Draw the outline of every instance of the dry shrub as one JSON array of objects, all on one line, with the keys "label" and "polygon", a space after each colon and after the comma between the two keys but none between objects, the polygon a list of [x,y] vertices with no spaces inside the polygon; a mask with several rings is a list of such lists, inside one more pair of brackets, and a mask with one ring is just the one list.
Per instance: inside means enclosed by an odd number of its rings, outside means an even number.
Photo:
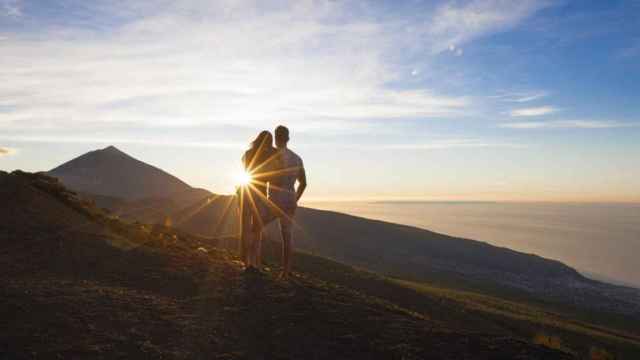
[{"label": "dry shrub", "polygon": [[545,346],[549,348],[560,350],[565,350],[559,337],[539,333],[539,334],[535,335],[533,341],[536,345],[537,344]]},{"label": "dry shrub", "polygon": [[610,353],[604,349],[596,347],[591,347],[589,354],[589,359],[592,360],[615,360],[615,356]]}]

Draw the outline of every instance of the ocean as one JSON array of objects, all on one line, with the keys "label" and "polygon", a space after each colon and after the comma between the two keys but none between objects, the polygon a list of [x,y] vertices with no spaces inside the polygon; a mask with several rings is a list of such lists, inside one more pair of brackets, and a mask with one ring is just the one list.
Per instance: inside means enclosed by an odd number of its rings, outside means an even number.
[{"label": "ocean", "polygon": [[454,236],[483,241],[491,244],[562,261],[591,278],[640,288],[640,204],[531,203],[477,202],[305,202],[304,206],[319,209],[330,210],[368,218],[413,226]]}]

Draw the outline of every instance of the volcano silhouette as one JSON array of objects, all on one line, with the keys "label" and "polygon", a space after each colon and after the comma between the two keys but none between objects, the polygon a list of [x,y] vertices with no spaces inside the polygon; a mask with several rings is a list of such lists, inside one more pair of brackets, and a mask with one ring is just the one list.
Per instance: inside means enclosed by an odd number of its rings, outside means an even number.
[{"label": "volcano silhouette", "polygon": [[176,177],[158,168],[136,159],[118,149],[114,146],[109,146],[103,149],[92,151],[71,160],[51,170],[48,174],[57,178],[68,187],[79,192],[118,197],[129,200],[153,197],[169,197],[175,194],[192,190],[193,188]]}]

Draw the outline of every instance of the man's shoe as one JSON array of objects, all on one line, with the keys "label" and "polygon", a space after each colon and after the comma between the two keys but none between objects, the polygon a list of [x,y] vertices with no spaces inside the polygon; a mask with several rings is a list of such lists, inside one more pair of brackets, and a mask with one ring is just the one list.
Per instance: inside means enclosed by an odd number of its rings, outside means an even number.
[{"label": "man's shoe", "polygon": [[284,273],[286,272],[282,272],[278,275],[277,279],[280,280],[284,281],[288,281],[290,277],[290,274]]}]

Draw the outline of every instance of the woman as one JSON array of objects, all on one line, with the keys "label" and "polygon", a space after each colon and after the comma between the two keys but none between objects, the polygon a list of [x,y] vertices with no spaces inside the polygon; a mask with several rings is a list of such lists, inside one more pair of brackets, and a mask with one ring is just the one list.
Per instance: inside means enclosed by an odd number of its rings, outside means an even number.
[{"label": "woman", "polygon": [[240,188],[241,228],[241,257],[247,268],[260,268],[262,263],[261,254],[263,219],[267,217],[269,210],[268,199],[268,189],[270,173],[274,166],[276,155],[276,150],[273,145],[273,137],[269,131],[262,131],[251,144],[250,148],[243,155],[242,160],[246,173],[250,175],[251,179],[248,184],[244,185]]}]

